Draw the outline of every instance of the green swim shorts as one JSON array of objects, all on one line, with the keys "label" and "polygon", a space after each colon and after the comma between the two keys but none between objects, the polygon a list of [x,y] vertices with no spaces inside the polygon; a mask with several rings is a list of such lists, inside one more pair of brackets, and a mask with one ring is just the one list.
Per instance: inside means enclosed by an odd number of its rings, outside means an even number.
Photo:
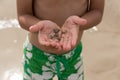
[{"label": "green swim shorts", "polygon": [[24,80],[53,80],[53,78],[56,74],[59,80],[84,80],[84,76],[83,65],[82,57],[81,56],[82,46],[81,41],[77,46],[77,47],[65,54],[61,55],[50,54],[43,51],[39,49],[30,43],[28,39],[25,43],[24,48],[23,65],[24,63]]}]

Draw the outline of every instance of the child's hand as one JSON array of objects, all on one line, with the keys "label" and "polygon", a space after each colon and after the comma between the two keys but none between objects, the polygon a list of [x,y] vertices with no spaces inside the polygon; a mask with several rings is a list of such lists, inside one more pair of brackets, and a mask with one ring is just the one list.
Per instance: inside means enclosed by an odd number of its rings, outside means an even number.
[{"label": "child's hand", "polygon": [[[52,35],[54,34],[54,30],[58,30],[59,33],[60,29],[59,26],[55,23],[51,21],[47,20],[43,20],[45,21],[40,21],[40,22],[30,27],[30,31],[33,32],[38,32],[38,40],[41,45],[55,47],[59,47],[58,39],[54,38],[55,39],[51,38],[54,37]],[[58,34],[57,36],[59,36]]]},{"label": "child's hand", "polygon": [[77,16],[70,16],[65,22],[62,28],[62,37],[60,43],[62,46],[63,50],[68,51],[75,47],[80,36],[78,35],[83,31],[79,31],[81,30],[79,29],[81,25],[84,25],[88,22],[84,19],[80,18]]}]

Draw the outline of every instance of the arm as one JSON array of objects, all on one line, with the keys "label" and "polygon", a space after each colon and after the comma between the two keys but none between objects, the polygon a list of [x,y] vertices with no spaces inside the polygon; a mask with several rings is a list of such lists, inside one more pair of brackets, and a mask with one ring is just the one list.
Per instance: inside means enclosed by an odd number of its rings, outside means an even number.
[{"label": "arm", "polygon": [[[54,28],[58,28],[59,30],[59,26],[53,22],[48,20],[41,20],[34,16],[33,13],[33,0],[17,0],[17,11],[19,24],[20,24],[22,28],[26,30],[32,32],[30,33],[35,33],[36,36],[37,35],[38,37],[38,41],[40,44],[41,45],[47,46],[51,46],[53,47],[59,44],[56,43],[58,42],[53,41],[55,40],[52,41],[50,40],[48,35],[51,33]],[[37,34],[36,33],[37,32]]]},{"label": "arm", "polygon": [[33,15],[33,9],[32,11],[33,7],[32,4],[33,0],[17,0],[17,12],[19,24],[20,24],[22,28],[29,31],[29,27],[39,22],[40,20],[34,16]]},{"label": "arm", "polygon": [[[76,46],[78,40],[79,41],[81,39],[83,31],[92,27],[100,23],[102,19],[104,7],[104,0],[90,0],[90,4],[89,8],[90,7],[89,11],[82,16],[78,17],[79,16],[70,16],[65,22],[62,28],[63,30],[67,30],[68,32],[65,34],[63,34],[63,38],[61,39],[60,43],[63,47],[63,50],[70,50]],[[73,35],[75,36],[72,36]]]},{"label": "arm", "polygon": [[105,0],[90,0],[90,6],[89,10],[86,14],[81,17],[82,18],[83,18],[87,20],[87,24],[85,25],[83,25],[79,28],[82,30],[88,29],[100,23],[102,19],[104,7],[104,4]]}]

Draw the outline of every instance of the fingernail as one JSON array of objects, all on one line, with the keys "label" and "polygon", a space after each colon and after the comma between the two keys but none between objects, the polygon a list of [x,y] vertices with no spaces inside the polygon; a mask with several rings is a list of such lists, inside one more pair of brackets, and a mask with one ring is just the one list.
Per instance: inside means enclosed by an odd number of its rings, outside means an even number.
[{"label": "fingernail", "polygon": [[30,25],[29,30],[31,30],[32,26],[31,27]]}]

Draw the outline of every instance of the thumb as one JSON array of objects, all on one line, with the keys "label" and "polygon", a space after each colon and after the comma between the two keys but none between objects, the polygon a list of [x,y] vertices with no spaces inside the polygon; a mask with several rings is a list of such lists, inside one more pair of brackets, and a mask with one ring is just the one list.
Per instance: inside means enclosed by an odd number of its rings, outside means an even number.
[{"label": "thumb", "polygon": [[39,25],[33,25],[29,27],[29,31],[32,32],[37,32],[42,29],[43,26]]},{"label": "thumb", "polygon": [[81,25],[83,25],[87,24],[87,20],[82,18],[76,17],[77,18],[73,18],[73,22],[76,24]]}]

